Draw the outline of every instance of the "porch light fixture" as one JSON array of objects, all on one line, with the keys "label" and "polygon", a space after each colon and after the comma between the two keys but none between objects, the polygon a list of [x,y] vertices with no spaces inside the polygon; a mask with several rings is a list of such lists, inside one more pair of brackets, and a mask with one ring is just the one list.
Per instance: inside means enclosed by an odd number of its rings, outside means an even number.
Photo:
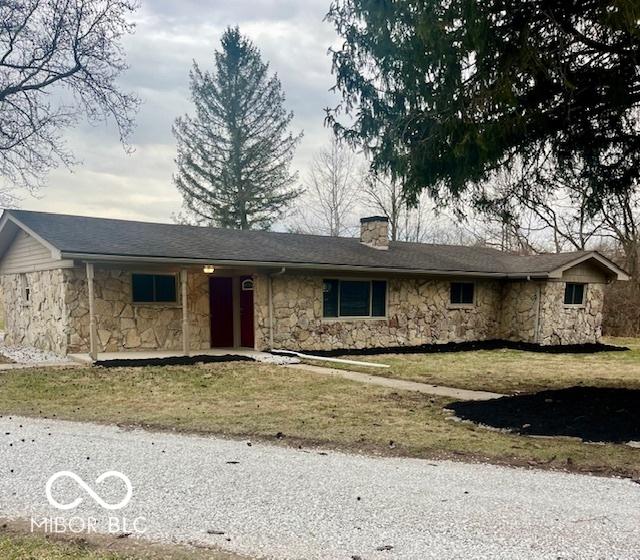
[{"label": "porch light fixture", "polygon": [[211,274],[214,273],[215,269],[216,268],[212,265],[204,265],[203,270],[203,272],[207,274]]}]

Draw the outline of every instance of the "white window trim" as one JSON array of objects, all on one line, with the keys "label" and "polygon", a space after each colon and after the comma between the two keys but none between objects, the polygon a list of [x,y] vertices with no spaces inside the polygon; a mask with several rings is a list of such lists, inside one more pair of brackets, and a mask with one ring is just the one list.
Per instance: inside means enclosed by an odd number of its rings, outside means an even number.
[{"label": "white window trim", "polygon": [[339,283],[343,281],[362,282],[370,282],[369,299],[369,313],[372,309],[373,291],[372,282],[385,282],[385,314],[380,316],[367,315],[357,316],[347,316],[339,315],[340,311],[340,285],[338,285],[338,317],[324,317],[324,296],[322,303],[322,322],[339,322],[344,321],[348,322],[359,321],[381,321],[388,320],[389,304],[389,281],[384,278],[363,278],[341,277],[322,277],[322,285],[324,294],[324,281],[337,280]]}]

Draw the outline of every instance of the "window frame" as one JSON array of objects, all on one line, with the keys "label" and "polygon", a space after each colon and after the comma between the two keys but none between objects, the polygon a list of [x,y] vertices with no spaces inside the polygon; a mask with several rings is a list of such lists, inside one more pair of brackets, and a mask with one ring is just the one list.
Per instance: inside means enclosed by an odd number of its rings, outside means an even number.
[{"label": "window frame", "polygon": [[[337,316],[324,316],[324,296],[322,303],[322,321],[333,322],[337,321],[372,320],[388,320],[389,286],[389,281],[385,278],[364,278],[342,277],[322,277],[322,286],[324,295],[324,283],[327,281],[337,281],[338,285]],[[340,305],[341,291],[340,284],[342,281],[353,282],[369,282],[369,315],[354,316],[350,315],[340,315]],[[384,282],[385,286],[385,293],[384,297],[385,311],[385,315],[371,315],[373,308],[373,282]]]},{"label": "window frame", "polygon": [[[566,308],[573,309],[584,308],[586,305],[587,293],[588,287],[588,283],[584,282],[565,282],[565,289],[563,295],[563,306]],[[582,294],[582,303],[566,303],[566,294],[567,288],[571,285],[580,285],[583,287]]]},{"label": "window frame", "polygon": [[[449,295],[447,309],[470,309],[476,307],[477,297],[477,283],[474,281],[459,280],[449,281]],[[453,284],[468,284],[472,285],[473,293],[472,303],[453,303],[451,300],[452,292],[452,288]]]},{"label": "window frame", "polygon": [[[172,272],[139,271],[138,271],[132,271],[130,274],[130,300],[132,305],[139,306],[172,307],[181,307],[181,291],[178,273]],[[174,278],[176,296],[174,301],[138,301],[134,299],[134,282],[133,278],[137,275],[156,276],[169,276]],[[155,280],[154,282],[154,298],[155,296]]]}]

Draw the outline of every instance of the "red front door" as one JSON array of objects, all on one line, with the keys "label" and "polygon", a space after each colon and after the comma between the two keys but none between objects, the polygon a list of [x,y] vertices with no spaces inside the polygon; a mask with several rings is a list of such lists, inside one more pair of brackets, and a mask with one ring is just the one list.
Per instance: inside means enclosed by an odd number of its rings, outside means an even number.
[{"label": "red front door", "polygon": [[232,278],[218,277],[212,277],[209,284],[210,290],[210,312],[211,334],[211,347],[234,347],[233,320],[233,297]]},{"label": "red front door", "polygon": [[241,333],[241,347],[254,348],[254,308],[253,285],[253,278],[249,276],[244,276],[240,278],[240,311]]}]

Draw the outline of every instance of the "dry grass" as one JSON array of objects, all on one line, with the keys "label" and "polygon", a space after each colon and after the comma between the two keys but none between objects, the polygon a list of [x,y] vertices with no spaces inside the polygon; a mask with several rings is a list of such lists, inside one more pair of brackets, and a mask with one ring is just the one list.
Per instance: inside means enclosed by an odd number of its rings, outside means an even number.
[{"label": "dry grass", "polygon": [[[294,445],[318,444],[341,449],[414,457],[453,457],[520,465],[540,465],[584,471],[640,475],[640,451],[621,445],[589,445],[567,438],[537,439],[488,430],[469,423],[453,422],[442,406],[451,401],[415,393],[399,393],[386,389],[264,364],[232,363],[190,367],[119,369],[81,368],[46,370],[14,370],[0,372],[0,413],[52,417],[75,420],[138,425],[152,428],[203,432],[243,438],[254,438]],[[285,438],[275,438],[280,431]]]},{"label": "dry grass", "polygon": [[154,544],[146,541],[131,539],[119,539],[114,536],[93,534],[88,534],[81,538],[77,535],[31,533],[27,523],[14,522],[5,522],[0,529],[0,559],[5,560],[240,560],[239,556],[229,554],[207,549],[203,550],[184,547]]},{"label": "dry grass", "polygon": [[490,391],[507,394],[569,387],[578,385],[602,387],[620,387],[640,389],[640,339],[609,339],[609,343],[631,347],[630,352],[606,352],[594,354],[549,354],[511,350],[500,350],[429,354],[389,354],[362,357],[346,356],[350,359],[389,364],[390,369],[378,369],[353,366],[330,366],[362,371],[373,374],[459,388]]}]

